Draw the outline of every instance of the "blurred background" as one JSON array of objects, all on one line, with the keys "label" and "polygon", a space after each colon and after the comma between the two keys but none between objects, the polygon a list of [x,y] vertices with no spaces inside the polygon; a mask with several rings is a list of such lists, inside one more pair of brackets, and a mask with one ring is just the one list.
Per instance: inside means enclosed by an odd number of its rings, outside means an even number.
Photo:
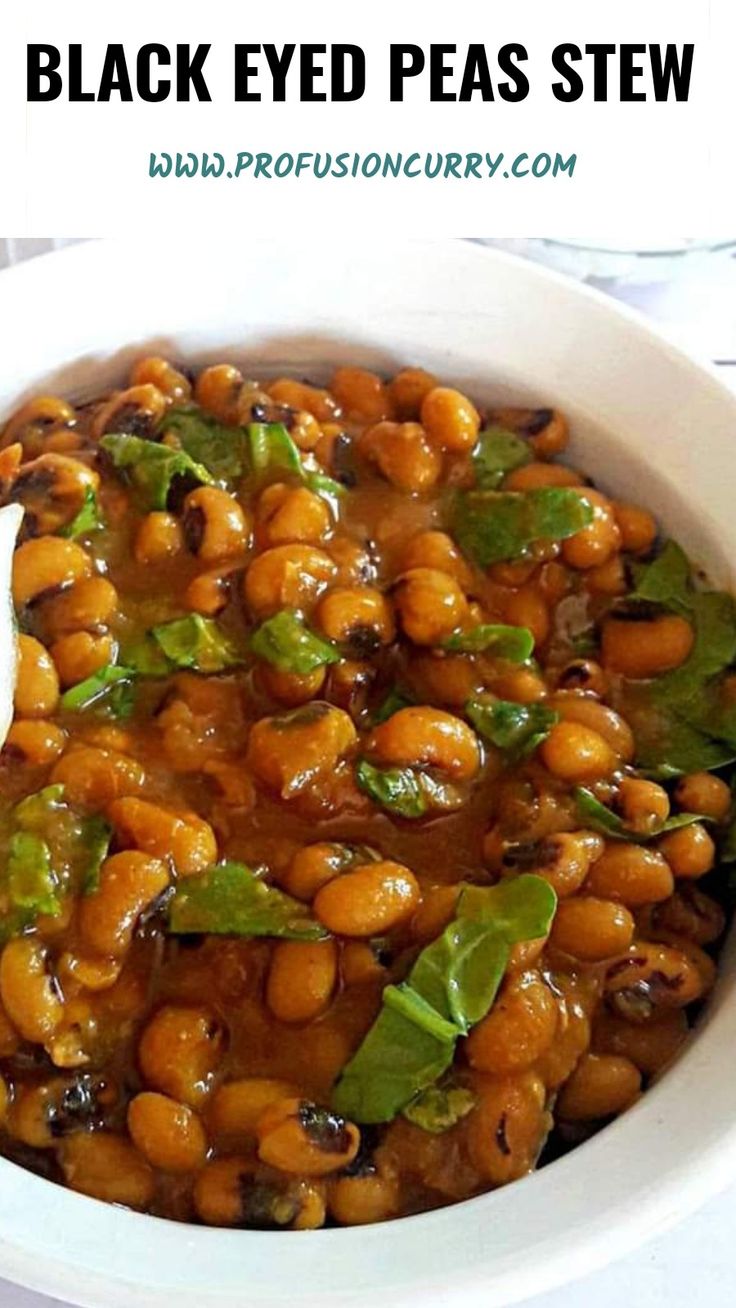
[{"label": "blurred background", "polygon": [[[554,240],[542,237],[526,239],[474,237],[473,241],[534,259],[604,291],[650,316],[678,343],[696,355],[718,363],[724,379],[736,388],[736,238],[667,238],[639,249],[618,247],[614,238],[571,238]],[[75,242],[66,238],[0,238],[0,268]]]}]

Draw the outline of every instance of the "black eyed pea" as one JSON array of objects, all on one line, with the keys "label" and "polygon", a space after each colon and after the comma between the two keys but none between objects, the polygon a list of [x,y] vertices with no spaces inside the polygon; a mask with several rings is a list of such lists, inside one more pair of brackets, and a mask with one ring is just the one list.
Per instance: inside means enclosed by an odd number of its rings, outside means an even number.
[{"label": "black eyed pea", "polygon": [[195,813],[187,812],[176,813],[144,800],[130,796],[114,801],[106,811],[122,843],[129,844],[155,858],[165,861],[170,859],[178,875],[183,877],[203,871],[218,860],[217,842],[211,826]]},{"label": "black eyed pea", "polygon": [[352,870],[327,882],[318,892],[314,901],[314,914],[334,934],[351,937],[369,937],[390,931],[409,920],[420,904],[420,890],[416,878],[404,865],[387,860],[357,866]]},{"label": "black eyed pea", "polygon": [[42,1044],[54,1035],[62,1021],[64,1009],[63,998],[48,965],[48,951],[38,938],[22,935],[7,943],[0,958],[0,996],[4,1008],[12,1023],[24,1039]]},{"label": "black eyed pea", "polygon": [[384,478],[402,491],[410,493],[420,493],[432,489],[439,479],[442,471],[442,457],[439,451],[431,444],[423,427],[417,422],[398,423],[391,421],[382,421],[360,433],[358,444],[360,452],[372,463],[377,466]]},{"label": "black eyed pea", "polygon": [[92,434],[95,439],[99,439],[108,432],[122,432],[144,437],[151,436],[167,409],[170,400],[152,383],[144,383],[116,392],[98,408],[92,426]]},{"label": "black eyed pea", "polygon": [[[520,871],[531,872],[549,881],[559,899],[574,894],[584,883],[595,860],[600,858],[604,848],[604,841],[598,834],[583,829],[576,831],[566,831],[554,833],[530,844],[509,845],[502,851],[500,871],[504,875],[518,875]],[[486,839],[488,845],[498,829],[493,828]]]},{"label": "black eyed pea", "polygon": [[219,488],[204,486],[193,491],[185,498],[182,519],[182,527],[186,543],[191,552],[205,563],[219,563],[240,555],[247,550],[250,540],[250,526],[245,513],[234,496]]},{"label": "black eyed pea", "polygon": [[707,772],[699,772],[686,775],[679,779],[674,794],[678,807],[683,811],[700,814],[717,822],[723,821],[728,817],[732,803],[731,789],[725,780]]},{"label": "black eyed pea", "polygon": [[12,588],[14,604],[19,609],[50,593],[70,586],[90,574],[92,565],[89,555],[74,541],[50,536],[27,540],[15,552],[13,560],[13,575]]},{"label": "black eyed pea", "polygon": [[357,742],[357,731],[350,717],[342,710],[320,701],[313,702],[281,716],[261,718],[251,729],[245,763],[255,776],[287,800],[296,796],[311,785],[317,777],[332,773],[341,759]]},{"label": "black eyed pea", "polygon": [[623,717],[614,710],[592,698],[573,693],[559,692],[550,699],[550,704],[559,714],[563,722],[570,724],[579,724],[598,734],[608,745],[621,762],[628,763],[634,758],[635,746],[633,732]]},{"label": "black eyed pea", "polygon": [[10,757],[19,757],[26,763],[33,766],[47,766],[56,760],[62,753],[66,744],[66,734],[62,728],[53,723],[37,719],[15,720],[10,729],[4,747]]},{"label": "black eyed pea", "polygon": [[642,778],[624,777],[620,783],[618,789],[618,808],[624,821],[632,830],[641,835],[647,835],[659,828],[668,818],[670,811],[670,801],[666,791],[656,783]]},{"label": "black eyed pea", "polygon": [[360,1133],[356,1125],[309,1101],[297,1098],[291,1098],[275,1102],[264,1111],[257,1125],[258,1155],[261,1161],[281,1171],[311,1177],[327,1175],[341,1170],[350,1164],[357,1155],[360,1144]]},{"label": "black eyed pea", "polygon": [[721,906],[687,879],[670,898],[661,903],[644,910],[640,917],[640,931],[646,938],[657,939],[659,932],[671,932],[683,937],[700,946],[712,944],[722,935],[726,924],[726,916]]},{"label": "black eyed pea", "polygon": [[404,573],[397,583],[394,595],[397,614],[403,631],[416,645],[439,645],[468,622],[468,605],[465,595],[456,581],[448,573],[431,568],[419,567]]},{"label": "black eyed pea", "polygon": [[593,518],[589,525],[563,541],[561,549],[564,562],[572,568],[584,570],[605,564],[621,548],[621,535],[616,520],[612,504],[604,495],[587,487],[582,487],[576,491],[591,508],[593,512]]},{"label": "black eyed pea", "polygon": [[264,489],[259,498],[255,516],[255,530],[257,543],[262,549],[290,543],[304,543],[319,544],[327,540],[332,531],[333,519],[329,505],[326,499],[305,487],[294,487],[281,483],[273,483]]},{"label": "black eyed pea", "polygon": [[611,841],[592,867],[587,881],[586,890],[592,895],[617,901],[632,909],[665,900],[672,894],[674,887],[673,875],[668,863],[660,852],[644,846],[623,841]]},{"label": "black eyed pea", "polygon": [[475,445],[480,427],[480,417],[472,402],[460,392],[450,387],[437,386],[425,394],[421,405],[420,418],[430,440],[441,449],[454,453],[469,452]]},{"label": "black eyed pea", "polygon": [[679,879],[698,879],[711,870],[716,860],[716,847],[713,839],[703,823],[697,822],[666,834],[658,843],[658,849],[668,863],[674,876]]},{"label": "black eyed pea", "polygon": [[501,1185],[525,1175],[532,1170],[548,1127],[547,1115],[545,1111],[545,1087],[540,1077],[529,1072],[510,1077],[496,1079],[477,1077],[474,1081],[474,1088],[478,1096],[477,1106],[467,1118],[468,1152],[471,1160],[483,1177],[494,1185]]},{"label": "black eyed pea", "polygon": [[379,590],[368,586],[349,586],[332,588],[320,602],[315,616],[317,624],[329,639],[345,647],[347,653],[356,659],[367,658],[376,654],[381,647],[391,643],[395,635],[395,627],[390,603]]},{"label": "black eyed pea", "polygon": [[330,939],[321,941],[282,941],[274,945],[266,986],[266,1001],[271,1012],[279,1021],[290,1023],[305,1023],[314,1020],[328,1007],[336,985],[338,956],[335,941]]},{"label": "black eyed pea", "polygon": [[411,538],[403,550],[401,557],[401,572],[405,573],[421,568],[444,572],[455,580],[464,593],[470,589],[472,578],[471,571],[456,544],[450,536],[439,530],[422,531]]},{"label": "black eyed pea", "polygon": [[106,956],[120,957],[128,950],[139,916],[168,886],[170,879],[169,871],[163,862],[138,851],[126,851],[109,856],[102,865],[98,889],[83,898],[79,908],[79,929],[83,943],[94,953]]},{"label": "black eyed pea", "polygon": [[505,1076],[530,1067],[544,1053],[554,1040],[559,1018],[558,1004],[539,971],[530,970],[508,975],[491,1010],[483,1020],[474,1027],[466,1042],[466,1053],[471,1066],[477,1070],[499,1076]]},{"label": "black eyed pea", "polygon": [[177,403],[184,403],[190,398],[192,389],[190,381],[184,373],[173,366],[171,362],[159,356],[148,356],[137,361],[130,373],[130,384],[135,387],[150,384],[154,386],[169,399]]},{"label": "black eyed pea", "polygon": [[14,701],[16,715],[21,718],[42,718],[54,713],[59,699],[59,678],[52,658],[42,644],[32,636],[21,633],[18,637],[18,659]]},{"label": "black eyed pea", "polygon": [[437,377],[421,368],[415,367],[401,369],[389,384],[388,390],[395,412],[401,420],[418,419],[423,399],[427,393],[438,385]]},{"label": "black eyed pea", "polygon": [[330,387],[343,413],[351,420],[365,423],[374,422],[393,417],[393,405],[390,390],[379,375],[371,371],[355,366],[344,366],[337,369],[331,380]]},{"label": "black eyed pea", "polygon": [[595,1120],[623,1113],[637,1098],[641,1089],[641,1074],[635,1064],[625,1056],[613,1054],[584,1053],[557,1099],[556,1110],[562,1120],[570,1122]]},{"label": "black eyed pea", "polygon": [[240,1140],[244,1143],[255,1138],[256,1125],[266,1109],[274,1102],[292,1097],[297,1094],[296,1088],[283,1080],[267,1078],[243,1078],[219,1085],[213,1093],[209,1106],[207,1121],[211,1134],[218,1139]]},{"label": "black eyed pea", "polygon": [[288,671],[262,661],[257,666],[257,680],[260,686],[270,698],[287,707],[295,707],[319,697],[326,680],[326,667],[318,667],[305,674],[300,674]]},{"label": "black eyed pea", "polygon": [[145,774],[142,766],[134,759],[115,749],[73,744],[59,759],[52,770],[51,782],[64,785],[66,799],[72,803],[98,810],[123,795],[134,794],[142,788],[145,782]]},{"label": "black eyed pea", "polygon": [[426,706],[411,706],[398,711],[372,731],[366,741],[366,752],[375,763],[384,766],[411,766],[436,768],[454,781],[470,781],[478,774],[482,760],[481,749],[476,735],[467,724],[457,717],[442,710]]},{"label": "black eyed pea", "polygon": [[313,546],[304,544],[289,544],[274,547],[257,556],[250,564],[245,574],[244,593],[247,605],[256,617],[263,618],[285,607],[308,609],[312,607],[329,584],[336,579],[337,566],[326,552]]},{"label": "black eyed pea", "polygon": [[117,608],[118,598],[115,588],[105,577],[93,576],[77,581],[69,590],[42,602],[42,617],[45,635],[50,640],[55,640],[66,634],[82,630],[92,631],[105,627]]},{"label": "black eyed pea", "polygon": [[25,512],[21,535],[25,538],[53,533],[71,520],[81,507],[88,492],[96,492],[99,486],[99,475],[84,462],[53,451],[20,466],[7,498],[23,505]]},{"label": "black eyed pea", "polygon": [[697,958],[688,956],[682,948],[675,948],[668,944],[641,941],[633,943],[626,953],[609,964],[605,972],[604,990],[609,1002],[616,1013],[632,1022],[646,1022],[657,1014],[684,1007],[702,997],[707,988],[707,980]]},{"label": "black eyed pea", "polygon": [[338,843],[318,842],[298,848],[280,879],[280,883],[287,892],[297,898],[310,903],[322,886],[346,869],[354,861],[350,847]]},{"label": "black eyed pea", "polygon": [[13,413],[4,428],[2,435],[2,447],[4,448],[16,442],[21,442],[26,455],[32,457],[41,453],[50,433],[57,429],[72,428],[76,418],[75,410],[69,403],[55,396],[41,395],[33,398]]},{"label": "black eyed pea", "polygon": [[105,1131],[75,1133],[63,1140],[58,1150],[58,1158],[66,1183],[71,1189],[98,1199],[136,1209],[145,1209],[153,1196],[154,1176],[149,1166],[132,1145],[121,1137]]},{"label": "black eyed pea", "polygon": [[100,669],[114,663],[117,646],[112,636],[106,633],[100,634],[84,631],[78,631],[59,638],[51,647],[50,652],[62,687],[70,687],[84,680]]},{"label": "black eyed pea", "polygon": [[569,784],[583,784],[611,777],[620,764],[619,758],[606,740],[596,731],[580,723],[564,720],[555,724],[539,749],[539,756],[550,773],[555,777]]},{"label": "black eyed pea", "polygon": [[631,1060],[643,1075],[650,1077],[654,1076],[672,1061],[688,1034],[688,1022],[683,1010],[675,1009],[656,1015],[656,1020],[640,1024],[629,1021],[602,1007],[596,1014],[593,1032],[592,1048],[595,1053],[616,1054]]},{"label": "black eyed pea", "polygon": [[288,1180],[270,1181],[256,1180],[254,1163],[250,1158],[231,1156],[208,1162],[196,1178],[193,1195],[196,1212],[202,1222],[214,1226],[238,1226],[262,1229],[315,1229],[322,1226],[326,1217],[324,1185],[321,1181]]},{"label": "black eyed pea", "polygon": [[140,1153],[154,1168],[173,1173],[184,1173],[198,1170],[205,1162],[207,1150],[207,1138],[200,1119],[189,1106],[156,1092],[144,1091],[134,1097],[128,1108],[127,1123],[129,1134]]},{"label": "black eyed pea", "polygon": [[229,364],[211,365],[200,373],[195,381],[194,396],[197,404],[225,423],[237,423],[239,414],[239,402],[244,383],[242,375],[238,369]]},{"label": "black eyed pea", "polygon": [[140,1070],[146,1082],[155,1089],[194,1108],[200,1107],[207,1098],[226,1048],[227,1036],[224,1026],[211,1009],[202,1005],[190,1006],[166,1004],[154,1015],[143,1031],[138,1052]]},{"label": "black eyed pea", "polygon": [[328,1195],[328,1208],[331,1216],[339,1223],[347,1226],[379,1222],[389,1219],[398,1213],[400,1199],[399,1180],[395,1169],[386,1162],[354,1175],[338,1176],[330,1181]]},{"label": "black eyed pea", "polygon": [[152,511],[144,517],[137,529],[133,544],[133,554],[137,562],[143,565],[161,563],[180,554],[185,547],[184,534],[180,521],[174,514],[164,511]]}]

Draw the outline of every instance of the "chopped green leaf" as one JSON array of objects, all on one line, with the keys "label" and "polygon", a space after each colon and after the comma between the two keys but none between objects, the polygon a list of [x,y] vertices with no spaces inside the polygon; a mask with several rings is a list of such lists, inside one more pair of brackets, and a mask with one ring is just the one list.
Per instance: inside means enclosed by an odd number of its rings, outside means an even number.
[{"label": "chopped green leaf", "polygon": [[25,831],[18,831],[12,836],[9,847],[7,868],[9,899],[14,908],[28,911],[31,915],[42,914],[57,915],[61,909],[57,891],[57,881],[52,868],[50,851],[46,842],[36,834]]},{"label": "chopped green leaf", "polygon": [[658,718],[655,726],[645,730],[640,727],[635,731],[638,766],[650,776],[658,779],[665,780],[693,772],[714,770],[736,761],[736,746],[717,740],[692,726],[672,713],[667,714],[663,712]]},{"label": "chopped green leaf", "polygon": [[99,888],[101,865],[107,857],[112,836],[112,827],[99,815],[92,815],[83,821],[81,837],[85,852],[81,881],[82,894],[92,893]]},{"label": "chopped green leaf", "polygon": [[494,490],[498,488],[506,474],[530,461],[533,457],[529,443],[513,432],[499,426],[491,426],[481,431],[472,457],[476,476],[476,486],[481,490]]},{"label": "chopped green leaf", "polygon": [[524,627],[502,624],[482,624],[468,630],[454,634],[443,642],[442,648],[450,652],[477,653],[486,652],[496,658],[521,663],[529,659],[534,649],[534,638],[530,630]]},{"label": "chopped green leaf", "polygon": [[281,670],[306,676],[318,667],[339,662],[340,654],[335,645],[310,630],[299,615],[292,610],[284,609],[262,623],[251,636],[250,645],[253,653]]},{"label": "chopped green leaf", "polygon": [[126,433],[109,433],[101,438],[100,445],[110,457],[116,469],[122,472],[126,479],[139,495],[143,506],[150,510],[164,510],[167,506],[168,497],[173,481],[179,477],[183,477],[200,484],[211,485],[214,479],[205,467],[191,458],[184,450],[177,450],[163,444]]},{"label": "chopped green leaf", "polygon": [[33,831],[48,821],[49,815],[61,808],[64,802],[64,785],[57,783],[46,787],[26,797],[16,805],[13,811],[13,817],[16,824],[23,829]]},{"label": "chopped green leaf", "polygon": [[505,879],[495,885],[488,887],[469,885],[464,888],[458,906],[458,915],[488,921],[512,945],[528,940],[540,939],[548,934],[556,910],[557,898],[553,889],[545,879],[536,875],[525,874]]},{"label": "chopped green leaf", "polygon": [[249,466],[249,449],[245,428],[237,426],[227,426],[195,407],[170,408],[159,425],[163,432],[174,431],[182,449],[197,464],[205,468],[218,482],[224,483],[236,481],[247,473]]},{"label": "chopped green leaf", "polygon": [[498,699],[487,692],[467,702],[465,709],[466,715],[479,734],[497,748],[502,750],[513,760],[528,756],[543,742],[559,718],[559,713],[539,703],[522,704],[515,702]]},{"label": "chopped green leaf", "polygon": [[296,940],[319,940],[328,934],[320,924],[310,917],[306,905],[262,881],[247,865],[235,862],[223,862],[202,873],[179,881],[170,905],[168,928],[174,934],[204,933],[254,937],[271,937]]},{"label": "chopped green leaf", "polygon": [[654,691],[657,701],[671,707],[697,696],[705,683],[726,669],[736,657],[736,603],[726,592],[693,592],[688,615],[695,628],[695,641],[690,655],[681,666],[657,678]]},{"label": "chopped green leaf", "polygon": [[454,535],[461,549],[483,568],[495,562],[519,558],[536,542],[542,540],[560,541],[567,538],[589,525],[593,517],[593,510],[583,496],[568,488],[549,487],[522,492],[472,491],[458,494],[454,515]]},{"label": "chopped green leaf", "polygon": [[151,634],[147,633],[144,637],[122,648],[120,655],[125,666],[129,668],[139,677],[156,679],[168,676],[172,670],[172,664],[164,653],[162,648]]},{"label": "chopped green leaf", "polygon": [[346,488],[343,484],[324,473],[317,471],[313,471],[306,474],[306,483],[309,489],[319,494],[338,499],[346,493]]},{"label": "chopped green leaf", "polygon": [[456,1040],[485,1016],[493,1002],[505,970],[512,945],[520,940],[537,938],[547,933],[557,904],[553,889],[540,877],[525,875],[491,888],[467,887],[460,898],[457,917],[436,940],[422,950],[404,983],[387,988],[379,1015],[337,1082],[333,1094],[334,1110],[363,1124],[389,1121],[443,1075],[452,1062]]},{"label": "chopped green leaf", "polygon": [[[82,682],[65,691],[60,700],[61,710],[68,712],[79,712],[92,708],[102,708],[116,717],[129,716],[133,706],[133,683],[136,674],[132,668],[120,666],[109,666],[100,669]],[[122,690],[127,693],[119,695]]]},{"label": "chopped green leaf", "polygon": [[88,487],[85,492],[84,501],[78,512],[59,532],[62,537],[70,539],[86,536],[99,529],[105,524],[100,512],[96,494],[92,488]]},{"label": "chopped green leaf", "polygon": [[356,767],[356,778],[360,789],[379,805],[388,811],[404,818],[420,818],[427,812],[427,803],[418,774],[409,768],[380,769],[365,760],[360,760]]},{"label": "chopped green leaf", "polygon": [[214,619],[205,618],[198,614],[191,614],[186,617],[153,627],[151,634],[169,661],[171,668],[191,668],[204,673],[216,673],[243,663],[243,659],[231,640]]},{"label": "chopped green leaf", "polygon": [[297,476],[303,480],[306,475],[298,448],[283,423],[250,423],[247,428],[251,467],[254,472],[260,474],[282,469]]},{"label": "chopped green leaf", "polygon": [[697,822],[709,821],[703,815],[692,813],[681,813],[670,817],[651,831],[644,834],[635,832],[623,822],[621,818],[599,800],[591,791],[584,787],[577,787],[574,792],[579,813],[586,826],[603,834],[610,838],[639,843],[643,843]]},{"label": "chopped green leaf", "polygon": [[654,561],[639,567],[636,588],[627,598],[627,603],[631,601],[644,601],[662,604],[667,607],[679,606],[689,601],[691,569],[689,561],[682,548],[673,541],[669,541]]},{"label": "chopped green leaf", "polygon": [[403,1116],[411,1122],[431,1134],[441,1134],[452,1128],[474,1108],[477,1102],[474,1094],[468,1088],[459,1086],[430,1086],[414,1098],[403,1110]]}]

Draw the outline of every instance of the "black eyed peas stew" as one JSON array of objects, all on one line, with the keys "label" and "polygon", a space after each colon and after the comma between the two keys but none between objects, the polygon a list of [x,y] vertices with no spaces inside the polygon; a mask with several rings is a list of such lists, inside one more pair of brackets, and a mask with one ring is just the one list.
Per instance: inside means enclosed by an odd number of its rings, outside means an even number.
[{"label": "black eyed peas stew", "polygon": [[221,364],[191,376],[159,358],[143,358],[124,389],[79,407],[47,395],[30,401],[8,420],[0,447],[1,501],[24,508],[12,569],[19,652],[14,717],[0,760],[0,1043],[2,1150],[8,1158],[87,1195],[172,1218],[220,1226],[299,1229],[380,1221],[461,1200],[512,1181],[570,1148],[626,1109],[674,1057],[712,984],[736,842],[729,775],[736,749],[736,612],[730,596],[702,588],[678,544],[661,539],[648,510],[611,499],[566,462],[567,421],[554,410],[484,409],[422,370],[407,367],[387,382],[362,368],[339,367],[327,389],[285,377],[262,385]]}]

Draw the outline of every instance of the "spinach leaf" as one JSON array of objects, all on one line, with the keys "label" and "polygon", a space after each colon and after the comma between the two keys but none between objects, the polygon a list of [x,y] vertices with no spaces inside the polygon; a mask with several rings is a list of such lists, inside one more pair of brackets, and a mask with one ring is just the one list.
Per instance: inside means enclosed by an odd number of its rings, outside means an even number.
[{"label": "spinach leaf", "polygon": [[388,811],[404,818],[420,818],[427,812],[427,800],[420,781],[420,776],[410,768],[397,768],[383,769],[375,767],[366,760],[360,760],[356,766],[356,779],[360,789],[379,805]]},{"label": "spinach leaf", "polygon": [[249,466],[249,450],[245,428],[238,426],[234,427],[225,425],[196,407],[171,408],[160,423],[161,430],[175,432],[181,447],[188,456],[205,469],[220,483],[232,482],[244,476]]},{"label": "spinach leaf", "polygon": [[515,433],[500,426],[493,425],[481,431],[472,458],[475,471],[476,486],[481,490],[494,490],[498,488],[506,474],[531,461],[533,456],[529,444]]},{"label": "spinach leaf", "polygon": [[441,1134],[452,1128],[474,1108],[477,1101],[472,1091],[465,1087],[449,1085],[445,1087],[431,1086],[417,1095],[403,1110],[403,1116],[411,1122],[431,1134]]},{"label": "spinach leaf", "polygon": [[242,664],[243,659],[231,640],[214,619],[205,618],[198,614],[191,614],[186,617],[153,627],[150,634],[160,647],[173,669],[190,668],[203,673],[216,673]]},{"label": "spinach leaf", "polygon": [[101,515],[95,491],[89,486],[85,492],[83,503],[76,515],[59,531],[59,535],[65,538],[72,539],[89,535],[104,526],[104,521]]},{"label": "spinach leaf", "polygon": [[640,565],[636,578],[636,589],[627,597],[627,601],[642,601],[658,603],[668,607],[678,607],[689,602],[691,567],[688,559],[681,547],[673,541],[669,541],[654,561],[646,565]]},{"label": "spinach leaf", "polygon": [[507,939],[494,923],[486,919],[458,916],[446,929],[439,938],[422,951],[409,976],[409,985],[423,993],[440,1013],[445,1013],[456,1028],[456,1034],[465,1035],[490,1009],[507,966],[510,949]]},{"label": "spinach leaf", "polygon": [[682,813],[669,817],[655,829],[645,834],[635,832],[623,822],[621,818],[597,799],[593,792],[584,787],[576,787],[574,794],[579,813],[586,826],[611,838],[638,843],[645,843],[668,833],[699,822],[709,821],[703,815],[692,813]]},{"label": "spinach leaf", "polygon": [[246,428],[249,448],[251,468],[257,475],[281,469],[294,475],[303,480],[306,475],[298,448],[284,425],[279,423],[252,423]]},{"label": "spinach leaf", "polygon": [[318,471],[306,472],[306,483],[309,489],[319,494],[338,499],[346,493],[346,487],[341,483],[328,475]]},{"label": "spinach leaf", "polygon": [[557,898],[553,889],[547,881],[537,875],[525,873],[502,881],[491,887],[468,885],[464,888],[458,904],[458,916],[489,921],[510,945],[529,940],[540,939],[548,934],[556,910]]},{"label": "spinach leaf", "polygon": [[458,915],[440,937],[422,950],[404,984],[387,988],[379,1015],[337,1082],[332,1096],[335,1110],[361,1123],[387,1122],[438,1079],[452,1062],[456,1040],[486,1015],[496,995],[514,942],[546,935],[555,910],[556,896],[547,882],[531,873],[489,888],[466,887],[459,901]]},{"label": "spinach leaf", "polygon": [[524,704],[498,699],[490,694],[483,694],[466,703],[465,712],[471,723],[482,737],[506,753],[511,760],[522,758],[532,753],[545,739],[559,718],[559,713],[539,703]]},{"label": "spinach leaf", "polygon": [[205,467],[193,459],[183,450],[177,450],[163,444],[126,433],[109,433],[101,438],[100,445],[110,457],[115,468],[120,471],[138,494],[143,507],[150,510],[165,510],[173,481],[180,476],[200,484],[211,485],[214,479]]},{"label": "spinach leaf", "polygon": [[732,597],[724,592],[694,592],[690,598],[688,616],[695,629],[695,641],[688,659],[679,667],[658,677],[653,692],[657,701],[672,707],[697,695],[705,683],[726,669],[736,657],[736,605]]},{"label": "spinach leaf", "polygon": [[84,856],[81,880],[82,894],[92,893],[99,888],[101,867],[107,857],[112,836],[112,827],[99,815],[92,815],[84,820],[80,835],[84,850]]},{"label": "spinach leaf", "polygon": [[136,673],[132,668],[116,665],[101,668],[83,681],[65,691],[60,700],[61,710],[68,712],[80,712],[91,708],[104,710],[112,716],[120,718],[129,716],[133,708],[133,683]]},{"label": "spinach leaf", "polygon": [[410,707],[414,704],[413,700],[396,686],[389,690],[384,698],[374,711],[371,718],[371,725],[376,726],[386,721],[395,713],[406,707]]},{"label": "spinach leaf", "polygon": [[39,791],[28,796],[18,803],[13,810],[13,817],[17,825],[26,830],[32,831],[44,826],[52,814],[62,808],[64,804],[64,785],[56,783],[43,788]]},{"label": "spinach leaf", "polygon": [[335,645],[310,630],[299,615],[292,610],[284,609],[262,623],[251,636],[250,646],[253,653],[280,669],[305,676],[318,667],[339,662],[340,654]]},{"label": "spinach leaf", "polygon": [[653,778],[665,780],[693,772],[714,770],[736,761],[736,746],[713,738],[672,713],[663,712],[656,726],[650,730],[637,729],[635,733],[637,763],[641,769]]},{"label": "spinach leaf", "polygon": [[38,914],[58,915],[61,907],[57,892],[58,884],[52,868],[51,853],[48,844],[37,834],[25,831],[18,831],[11,837],[8,854],[7,871],[9,899],[14,908],[27,911],[32,917]]},{"label": "spinach leaf", "polygon": [[383,1005],[377,1018],[353,1056],[344,1069],[333,1091],[332,1105],[336,1112],[359,1123],[368,1124],[390,1121],[421,1091],[434,1083],[451,1065],[454,1053],[454,1041],[440,1040],[429,1034],[398,1011]]},{"label": "spinach leaf", "polygon": [[456,633],[443,642],[442,648],[451,652],[475,653],[486,652],[497,658],[520,663],[529,660],[534,648],[534,637],[529,629],[505,624],[482,624],[463,632]]},{"label": "spinach leaf", "polygon": [[534,489],[526,492],[472,491],[458,494],[453,517],[453,532],[461,550],[483,568],[495,562],[519,558],[538,540],[558,541],[569,537],[589,525],[593,517],[592,508],[583,497],[570,488],[554,488]]},{"label": "spinach leaf", "polygon": [[253,937],[269,937],[297,940],[319,940],[329,935],[325,929],[310,916],[304,904],[263,881],[246,865],[235,862],[224,862],[207,869],[204,873],[179,880],[169,909],[168,930],[175,934],[205,933]]}]

